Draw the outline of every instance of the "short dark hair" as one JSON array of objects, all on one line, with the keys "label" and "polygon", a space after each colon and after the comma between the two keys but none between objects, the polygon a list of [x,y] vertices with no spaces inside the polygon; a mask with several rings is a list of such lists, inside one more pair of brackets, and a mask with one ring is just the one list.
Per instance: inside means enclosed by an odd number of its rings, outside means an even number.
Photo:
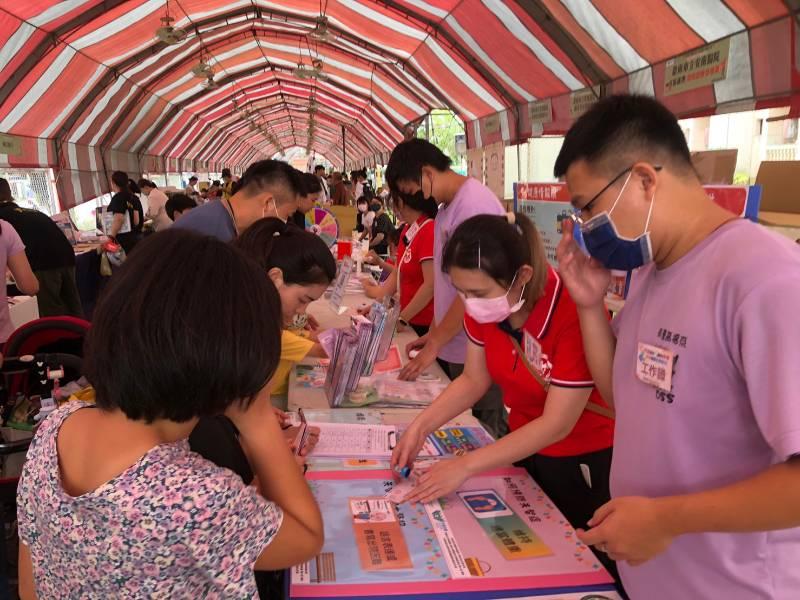
[{"label": "short dark hair", "polygon": [[229,168],[223,168],[221,172],[221,177],[225,178],[226,177],[233,177]]},{"label": "short dark hair", "polygon": [[521,267],[530,264],[534,273],[532,281],[526,288],[526,303],[530,308],[543,294],[548,272],[548,266],[545,247],[537,228],[529,218],[521,213],[514,213],[514,224],[509,223],[509,216],[477,215],[462,222],[456,229],[446,243],[443,254],[442,269],[446,274],[454,267],[470,270],[480,269],[501,285],[508,287]]},{"label": "short dark hair", "polygon": [[127,173],[120,171],[114,171],[111,176],[111,180],[116,186],[122,190],[127,190],[129,187],[128,183],[129,179]]},{"label": "short dark hair", "polygon": [[423,214],[432,219],[435,218],[438,212],[438,206],[435,199],[431,197],[427,198],[423,198],[421,194],[404,194],[398,191],[394,193],[395,205],[399,202],[408,207]]},{"label": "short dark hair", "polygon": [[13,199],[11,188],[9,182],[4,178],[0,178],[0,198],[5,198],[9,200]]},{"label": "short dark hair", "polygon": [[171,229],[153,235],[140,243],[109,283],[94,313],[92,327],[87,337],[86,374],[96,391],[96,405],[105,410],[120,409],[129,419],[151,422],[160,418],[183,423],[193,418],[219,414],[236,401],[249,404],[275,373],[280,357],[281,316],[280,299],[275,287],[256,264],[228,244],[187,230]]},{"label": "short dark hair", "polygon": [[443,173],[450,168],[452,161],[438,147],[426,140],[419,138],[413,138],[397,145],[392,152],[386,170],[386,180],[390,188],[394,191],[398,191],[398,182],[403,181],[419,182],[421,178],[422,168],[427,165]]},{"label": "short dark hair", "polygon": [[213,186],[220,186],[221,182],[220,180],[214,180],[212,183]]},{"label": "short dark hair", "polygon": [[268,159],[253,163],[249,166],[240,179],[237,192],[242,192],[248,195],[254,195],[268,191],[272,193],[280,204],[292,201],[300,190],[300,183],[299,172],[286,162],[272,159]]},{"label": "short dark hair", "polygon": [[694,174],[687,142],[675,116],[660,102],[648,96],[622,94],[609,96],[600,100],[575,122],[566,134],[563,145],[555,163],[554,171],[555,177],[563,177],[574,162],[583,160],[612,177],[638,160],[648,160],[656,164],[669,165],[678,173]]},{"label": "short dark hair", "polygon": [[177,193],[171,195],[165,204],[165,210],[169,218],[174,221],[176,211],[182,213],[187,210],[197,207],[195,200],[182,193]]},{"label": "short dark hair", "polygon": [[138,183],[139,188],[149,187],[150,188],[155,188],[157,187],[155,183],[151,181],[144,178],[139,178]]},{"label": "short dark hair", "polygon": [[388,237],[388,242],[394,246],[398,246],[401,238],[401,235],[403,231],[403,227],[393,227],[390,231]]},{"label": "short dark hair", "polygon": [[322,165],[316,165],[314,169],[315,174],[316,173],[320,171],[325,171],[325,167]]},{"label": "short dark hair", "polygon": [[234,241],[234,245],[246,255],[256,261],[265,272],[273,268],[281,269],[284,281],[289,284],[303,285],[328,284],[336,277],[336,263],[328,246],[316,235],[273,217],[268,217],[257,221],[249,227]]},{"label": "short dark hair", "polygon": [[191,176],[189,179],[189,181],[190,183],[194,181],[195,182],[199,181],[197,176]]},{"label": "short dark hair", "polygon": [[308,195],[317,194],[322,191],[322,186],[318,178],[314,175],[310,173],[302,173],[302,179],[304,186],[304,195]]}]

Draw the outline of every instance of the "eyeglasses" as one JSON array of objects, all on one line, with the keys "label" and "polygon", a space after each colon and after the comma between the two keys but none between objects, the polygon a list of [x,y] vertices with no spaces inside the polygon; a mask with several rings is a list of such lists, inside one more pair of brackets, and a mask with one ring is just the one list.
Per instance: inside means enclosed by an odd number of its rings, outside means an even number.
[{"label": "eyeglasses", "polygon": [[[582,208],[574,208],[571,217],[573,221],[580,225],[584,225],[586,221],[582,216],[583,213],[590,213],[594,204],[596,203],[599,198],[623,176],[627,173],[632,170],[634,165],[632,165],[622,171],[617,175],[585,204]],[[659,165],[654,165],[654,169],[658,172],[663,168]]]}]

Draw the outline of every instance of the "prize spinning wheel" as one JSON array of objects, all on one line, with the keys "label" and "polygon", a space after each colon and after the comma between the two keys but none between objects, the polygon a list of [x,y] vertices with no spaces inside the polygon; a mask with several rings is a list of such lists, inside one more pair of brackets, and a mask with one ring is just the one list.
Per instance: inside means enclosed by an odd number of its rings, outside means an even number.
[{"label": "prize spinning wheel", "polygon": [[339,235],[339,226],[338,222],[332,213],[324,208],[315,207],[305,214],[306,230],[312,232],[318,236],[331,248],[336,242]]}]

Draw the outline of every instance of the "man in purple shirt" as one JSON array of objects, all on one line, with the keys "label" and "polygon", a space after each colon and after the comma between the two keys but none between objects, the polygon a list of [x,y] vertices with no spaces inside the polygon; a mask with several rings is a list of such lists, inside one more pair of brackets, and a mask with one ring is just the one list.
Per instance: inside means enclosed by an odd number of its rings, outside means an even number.
[{"label": "man in purple shirt", "polygon": [[[448,277],[441,269],[443,249],[450,234],[466,219],[479,214],[503,215],[505,211],[494,193],[479,181],[460,175],[451,169],[451,160],[438,148],[426,140],[415,138],[401,143],[393,150],[386,172],[387,182],[394,194],[419,195],[426,199],[433,198],[441,204],[435,221],[434,256],[434,305],[435,319],[430,332],[409,346],[407,350],[418,349],[419,353],[403,370],[400,375],[403,379],[413,380],[437,359],[451,380],[463,373],[467,341],[463,329],[464,307]],[[507,433],[507,418],[499,389],[494,385],[473,409],[473,414],[498,436]]]},{"label": "man in purple shirt", "polygon": [[[598,510],[580,539],[617,559],[625,588],[633,599],[662,600],[710,598],[792,600],[800,597],[800,331],[795,314],[800,298],[800,250],[792,242],[722,209],[707,197],[692,166],[684,135],[673,115],[655,100],[639,96],[611,96],[600,101],[569,130],[555,168],[556,176],[565,176],[590,259],[574,244],[572,222],[566,226],[558,254],[561,275],[579,309],[587,359],[598,390],[617,413],[611,480],[612,500]],[[610,279],[608,269],[636,269],[626,306],[610,325],[602,301]]]}]

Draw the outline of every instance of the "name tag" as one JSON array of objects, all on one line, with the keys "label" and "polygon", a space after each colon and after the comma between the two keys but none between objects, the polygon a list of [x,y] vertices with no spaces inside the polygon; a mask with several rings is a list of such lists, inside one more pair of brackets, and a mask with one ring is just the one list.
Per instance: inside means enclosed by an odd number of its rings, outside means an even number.
[{"label": "name tag", "polygon": [[638,379],[644,383],[670,393],[672,387],[672,378],[674,359],[674,352],[640,342],[638,345],[636,372]]},{"label": "name tag", "polygon": [[542,349],[540,344],[537,339],[525,330],[523,338],[524,338],[524,348],[525,356],[529,364],[541,374],[542,354]]}]

